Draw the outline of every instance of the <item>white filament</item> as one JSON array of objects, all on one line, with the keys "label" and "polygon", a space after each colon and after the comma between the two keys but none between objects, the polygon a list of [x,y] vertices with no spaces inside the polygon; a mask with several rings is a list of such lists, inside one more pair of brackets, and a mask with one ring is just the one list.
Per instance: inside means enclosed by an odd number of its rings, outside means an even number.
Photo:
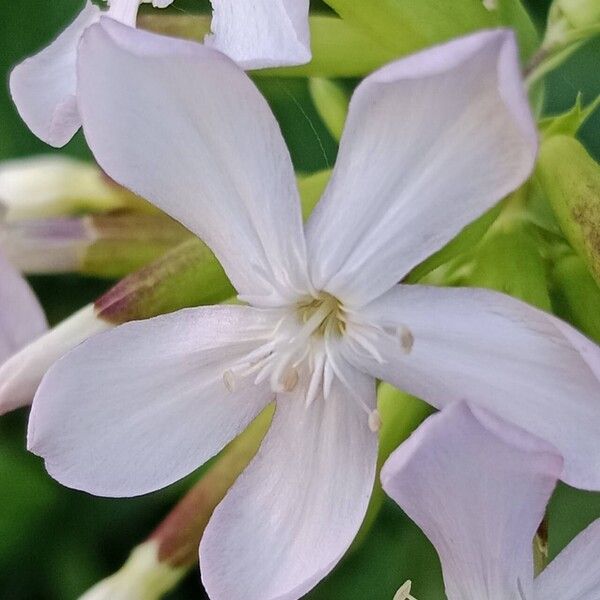
[{"label": "white filament", "polygon": [[409,353],[414,343],[413,335],[407,327],[403,326],[391,331],[363,319],[360,314],[345,309],[338,300],[326,294],[312,296],[302,303],[297,303],[280,310],[278,319],[273,329],[256,337],[257,347],[245,355],[223,373],[223,383],[229,392],[236,392],[238,379],[253,376],[255,385],[268,381],[274,393],[289,393],[295,391],[302,374],[307,375],[305,405],[309,408],[321,394],[326,401],[330,395],[334,381],[338,380],[345,388],[350,396],[367,415],[370,429],[375,432],[381,428],[381,418],[378,411],[369,406],[348,378],[348,364],[340,349],[345,344],[361,357],[382,364],[384,360],[377,348],[382,336],[392,340],[405,353]]}]

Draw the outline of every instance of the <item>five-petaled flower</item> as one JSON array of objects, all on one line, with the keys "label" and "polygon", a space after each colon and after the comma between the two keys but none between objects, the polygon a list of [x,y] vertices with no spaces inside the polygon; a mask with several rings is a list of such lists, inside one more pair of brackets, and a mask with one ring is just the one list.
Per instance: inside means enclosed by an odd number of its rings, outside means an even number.
[{"label": "five-petaled flower", "polygon": [[276,401],[275,416],[260,451],[213,514],[200,547],[202,578],[213,599],[276,600],[298,598],[316,584],[342,557],[363,520],[374,480],[377,448],[376,378],[385,379],[439,407],[468,398],[552,442],[565,456],[564,479],[577,486],[600,487],[599,455],[600,385],[596,376],[598,348],[561,321],[509,297],[488,291],[397,285],[409,271],[527,178],[534,162],[538,138],[522,85],[514,35],[504,30],[480,32],[390,64],[366,78],[355,90],[333,175],[321,201],[303,229],[292,163],[275,119],[250,79],[228,57],[206,46],[152,35],[105,19],[85,31],[79,50],[79,106],[86,138],[100,165],[109,175],[175,217],[212,247],[245,304],[189,309],[124,326],[92,338],[61,359],[46,375],[33,402],[28,447],[45,458],[48,471],[62,483],[100,495],[127,496],[150,492],[185,476],[218,452],[268,404]]},{"label": "five-petaled flower", "polygon": [[389,458],[383,468],[381,477],[385,489],[417,524],[431,540],[440,556],[448,600],[594,600],[600,597],[600,574],[597,565],[600,548],[600,520],[595,521],[552,561],[534,581],[532,541],[563,466],[562,458],[552,446],[519,428],[498,419],[486,411],[457,403],[430,418]]}]

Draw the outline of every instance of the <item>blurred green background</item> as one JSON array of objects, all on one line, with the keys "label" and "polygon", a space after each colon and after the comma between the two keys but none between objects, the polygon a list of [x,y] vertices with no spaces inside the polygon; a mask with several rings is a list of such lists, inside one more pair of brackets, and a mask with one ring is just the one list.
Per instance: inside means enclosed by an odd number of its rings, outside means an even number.
[{"label": "blurred green background", "polygon": [[[0,419],[0,598],[14,600],[44,599],[74,599],[93,583],[119,567],[134,545],[142,541],[180,495],[186,483],[142,498],[113,500],[96,498],[60,487],[46,475],[40,460],[24,451],[27,411],[22,411]],[[315,600],[390,599],[404,580],[413,579],[413,593],[422,600],[443,598],[438,561],[429,543],[393,503],[387,502],[365,544],[346,559],[309,597]],[[6,82],[11,66],[48,43],[81,10],[82,0],[5,0],[0,8],[0,142],[0,160],[48,152],[59,152],[82,157],[90,157],[81,134],[61,151],[49,149],[29,132],[20,120],[8,96]],[[277,114],[298,171],[311,172],[333,164],[337,146],[322,124],[310,100],[305,79],[270,79],[261,81],[261,87]],[[565,65],[547,77],[546,114],[570,108],[579,90],[587,103],[600,93],[600,39],[579,50]],[[556,494],[551,506],[551,552],[552,556],[592,519],[600,516],[600,495],[574,491],[563,485]],[[73,276],[32,278],[32,282],[53,323],[100,294],[111,282]],[[600,110],[585,126],[579,136],[596,159],[600,159]],[[169,599],[203,598],[197,569]],[[207,10],[206,2],[199,0],[176,0],[172,11]],[[548,6],[547,0],[532,0],[529,7],[541,29]],[[315,2],[317,11],[326,7]]]}]

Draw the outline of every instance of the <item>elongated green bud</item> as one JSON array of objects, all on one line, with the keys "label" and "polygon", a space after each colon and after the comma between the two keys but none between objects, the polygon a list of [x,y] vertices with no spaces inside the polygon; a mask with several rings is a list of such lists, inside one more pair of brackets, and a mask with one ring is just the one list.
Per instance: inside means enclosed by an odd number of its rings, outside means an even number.
[{"label": "elongated green bud", "polygon": [[16,220],[0,224],[0,248],[8,260],[24,274],[43,274],[75,272],[93,276],[115,278],[122,277],[147,264],[178,244],[192,237],[188,230],[162,213],[143,214],[130,211],[80,217],[68,217]]},{"label": "elongated green bud", "polygon": [[589,27],[600,22],[600,2],[597,0],[554,0],[550,13],[551,19],[550,26],[554,22],[562,18],[566,19],[572,28],[581,29]]},{"label": "elongated green bud", "polygon": [[145,542],[134,549],[123,567],[114,574],[100,582],[83,595],[80,600],[157,600],[176,586],[185,573],[197,564],[199,542],[213,511],[256,453],[271,421],[274,407],[269,406],[252,422],[248,428],[222,451],[199,480],[164,519]]},{"label": "elongated green bud", "polygon": [[536,171],[536,175],[543,191],[550,202],[562,231],[575,250],[586,263],[596,281],[600,283],[600,167],[577,140],[568,136],[554,136],[542,142]]},{"label": "elongated green bud", "polygon": [[165,254],[157,260],[122,280],[95,302],[95,309],[100,318],[116,325],[129,321],[148,318],[183,308],[205,304],[215,304],[233,296],[235,292],[218,261],[207,246],[197,238],[191,238]]},{"label": "elongated green bud", "polygon": [[349,98],[345,90],[340,84],[329,79],[313,77],[309,81],[309,89],[312,99],[319,114],[334,139],[340,140],[344,126],[348,110]]},{"label": "elongated green bud", "polygon": [[555,300],[554,304],[559,315],[566,320],[571,322],[580,330],[600,344],[600,289],[590,273],[585,263],[579,256],[569,253],[555,261],[551,274],[553,293]]}]

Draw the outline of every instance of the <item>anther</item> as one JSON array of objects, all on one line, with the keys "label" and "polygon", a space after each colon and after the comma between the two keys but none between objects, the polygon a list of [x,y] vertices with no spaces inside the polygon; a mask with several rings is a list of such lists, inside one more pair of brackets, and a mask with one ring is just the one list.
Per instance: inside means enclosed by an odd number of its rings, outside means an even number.
[{"label": "anther", "polygon": [[368,423],[369,427],[372,432],[377,433],[380,429],[382,425],[382,422],[380,414],[377,409],[375,409],[369,413],[368,419]]},{"label": "anther", "polygon": [[294,368],[288,368],[285,372],[280,382],[284,391],[289,392],[293,391],[297,384],[299,379],[298,371]]},{"label": "anther", "polygon": [[407,580],[400,588],[396,593],[393,600],[417,600],[410,594],[411,588],[411,581]]},{"label": "anther", "polygon": [[409,328],[404,325],[402,325],[397,328],[397,334],[400,341],[401,346],[403,350],[406,354],[410,353],[413,347],[414,343],[414,337],[412,333]]},{"label": "anther", "polygon": [[225,386],[229,392],[234,392],[236,387],[236,378],[233,371],[227,369],[223,374],[223,382]]}]

